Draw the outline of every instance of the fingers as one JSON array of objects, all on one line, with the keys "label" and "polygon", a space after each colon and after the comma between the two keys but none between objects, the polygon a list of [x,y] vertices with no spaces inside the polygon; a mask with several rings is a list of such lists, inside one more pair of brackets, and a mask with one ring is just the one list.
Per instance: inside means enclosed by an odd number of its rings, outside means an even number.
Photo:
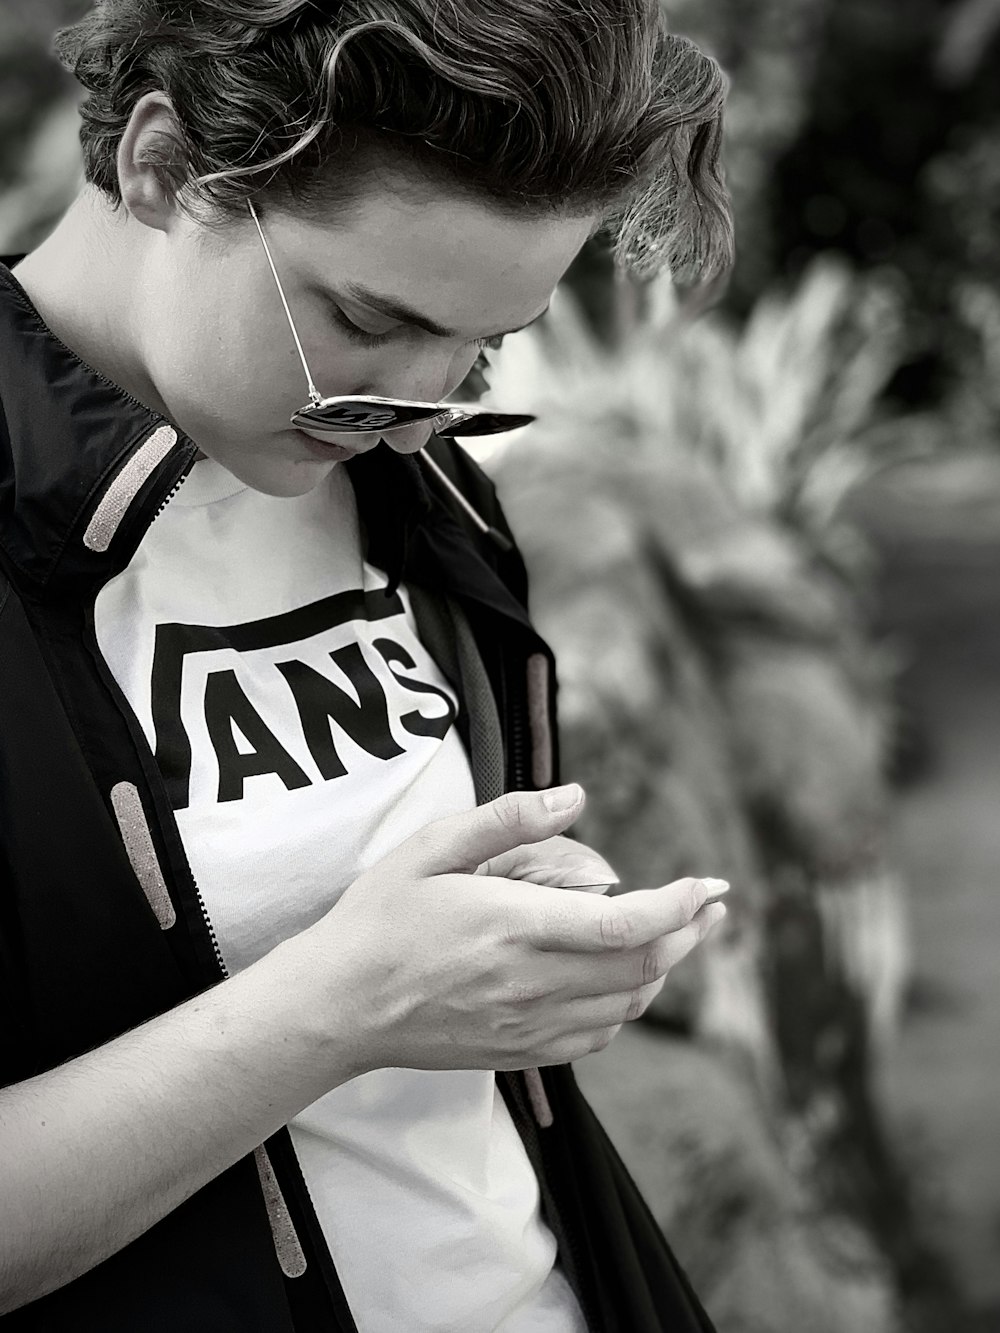
[{"label": "fingers", "polygon": [[[722,903],[707,903],[687,925],[661,942],[638,950],[623,970],[623,960],[596,959],[591,962],[608,965],[602,975],[592,978],[593,992],[581,993],[561,1006],[560,1017],[561,1036],[559,1050],[568,1062],[605,1048],[623,1025],[642,1016],[662,989],[669,970],[687,954],[727,913]],[[567,966],[572,961],[569,955],[557,956],[552,960]]]},{"label": "fingers", "polygon": [[522,845],[512,851],[491,858],[477,867],[476,874],[524,880],[560,888],[566,887],[603,890],[619,881],[615,872],[601,855],[581,842],[563,835],[556,835],[537,843]]},{"label": "fingers", "polygon": [[[475,809],[434,821],[405,841],[392,856],[406,866],[407,874],[424,876],[453,873],[472,873],[486,861],[528,843],[535,843],[551,838],[573,823],[583,808],[584,793],[577,783],[541,791],[513,791]],[[547,802],[555,798],[556,808],[551,810]]]},{"label": "fingers", "polygon": [[618,1028],[641,1017],[659,993],[665,982],[661,979],[653,984],[611,996],[599,996],[582,998],[567,1006],[565,1013],[567,1025],[567,1035],[595,1033]]},{"label": "fingers", "polygon": [[521,985],[512,998],[521,1002],[541,1001],[553,995],[563,999],[612,996],[635,991],[652,984],[661,984],[666,975],[726,916],[723,904],[705,904],[686,926],[627,953],[586,954],[579,952],[546,952],[538,958],[532,983]]},{"label": "fingers", "polygon": [[580,994],[597,996],[638,990],[650,985],[660,986],[668,973],[688,955],[724,919],[727,909],[723,903],[705,903],[688,924],[635,950],[628,959],[609,956],[592,960],[602,966],[591,971],[588,979],[590,986]]},{"label": "fingers", "polygon": [[529,865],[523,877],[559,888],[605,888],[619,882],[619,877],[604,857],[594,849],[575,839],[564,836],[556,836],[537,848],[530,847],[524,849],[528,859],[533,861],[538,852],[545,852],[540,866]]},{"label": "fingers", "polygon": [[[594,953],[625,953],[648,944],[669,933],[681,931],[692,922],[713,891],[712,882],[688,877],[657,889],[635,891],[610,898],[582,893],[573,894],[536,885],[525,916],[515,924],[523,930],[525,939],[539,950]],[[693,947],[697,937],[687,947]]]},{"label": "fingers", "polygon": [[580,998],[568,1004],[561,1015],[563,1031],[555,1043],[549,1043],[552,1053],[551,1060],[559,1062],[576,1060],[606,1047],[625,1023],[631,1022],[642,1016],[659,993],[664,983],[660,981],[620,994]]}]

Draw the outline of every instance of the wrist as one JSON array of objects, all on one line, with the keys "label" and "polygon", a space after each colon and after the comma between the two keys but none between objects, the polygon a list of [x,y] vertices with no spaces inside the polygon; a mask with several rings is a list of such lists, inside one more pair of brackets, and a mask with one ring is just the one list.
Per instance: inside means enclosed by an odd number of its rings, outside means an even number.
[{"label": "wrist", "polygon": [[366,1041],[365,1006],[359,991],[359,978],[352,974],[346,949],[332,956],[325,940],[321,943],[310,928],[277,945],[257,966],[266,965],[268,993],[289,1043],[311,1061],[327,1090],[366,1071],[365,1053],[371,1044]]}]

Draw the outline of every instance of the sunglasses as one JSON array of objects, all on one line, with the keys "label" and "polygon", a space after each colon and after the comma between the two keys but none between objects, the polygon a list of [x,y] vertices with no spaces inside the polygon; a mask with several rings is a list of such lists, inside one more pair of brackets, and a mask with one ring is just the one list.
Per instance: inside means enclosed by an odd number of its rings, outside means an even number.
[{"label": "sunglasses", "polygon": [[436,422],[435,433],[440,437],[483,436],[514,430],[537,420],[534,415],[491,412],[473,406],[425,402],[386,397],[342,395],[323,397],[316,388],[268,244],[252,201],[248,200],[248,205],[265,250],[307,379],[310,402],[293,413],[290,419],[293,425],[328,434],[382,433],[429,421]]}]

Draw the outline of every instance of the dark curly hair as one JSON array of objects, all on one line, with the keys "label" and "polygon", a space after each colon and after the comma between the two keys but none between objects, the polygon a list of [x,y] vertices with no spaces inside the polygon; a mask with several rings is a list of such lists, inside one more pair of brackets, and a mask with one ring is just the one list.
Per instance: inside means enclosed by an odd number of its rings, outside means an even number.
[{"label": "dark curly hair", "polygon": [[719,164],[726,80],[718,65],[687,40],[669,34],[657,0],[192,0],[99,0],[84,18],[56,34],[53,51],[89,93],[81,106],[86,179],[120,205],[115,155],[137,99],[154,89],[168,94],[175,113],[177,134],[164,139],[151,160],[186,212],[210,225],[245,214],[247,197],[323,214],[347,208],[373,174],[387,167],[489,200],[514,214],[598,214],[619,266],[643,277],[667,268],[680,280],[710,279],[730,266],[733,247],[731,211]]}]

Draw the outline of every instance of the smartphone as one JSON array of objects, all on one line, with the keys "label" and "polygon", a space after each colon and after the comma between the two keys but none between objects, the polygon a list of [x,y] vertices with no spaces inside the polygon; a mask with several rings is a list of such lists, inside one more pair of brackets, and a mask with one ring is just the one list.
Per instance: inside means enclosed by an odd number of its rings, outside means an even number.
[{"label": "smartphone", "polygon": [[[729,889],[729,883],[717,879],[704,901],[703,906],[720,900],[724,898]],[[562,888],[606,892],[620,884],[620,880],[609,883],[575,884],[558,886]]]}]

